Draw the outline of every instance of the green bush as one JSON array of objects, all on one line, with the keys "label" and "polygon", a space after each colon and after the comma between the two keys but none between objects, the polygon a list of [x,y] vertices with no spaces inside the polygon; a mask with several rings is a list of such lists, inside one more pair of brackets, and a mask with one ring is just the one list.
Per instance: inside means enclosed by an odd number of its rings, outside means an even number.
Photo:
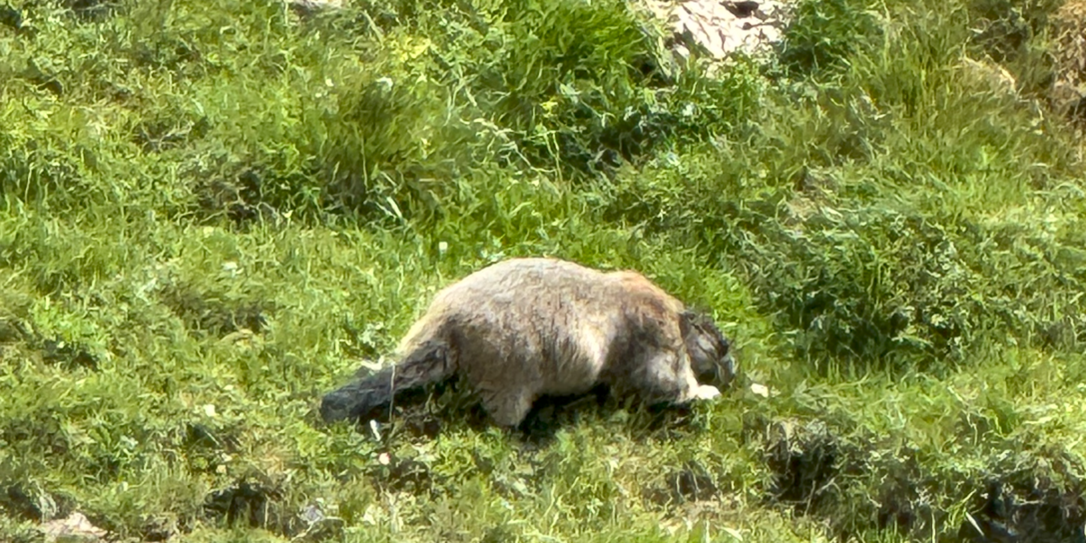
[{"label": "green bush", "polygon": [[799,75],[831,71],[847,65],[853,56],[862,51],[871,39],[878,37],[882,30],[877,19],[877,4],[850,0],[831,0],[827,1],[804,1],[797,4],[793,18],[778,48],[779,59],[787,74]]}]

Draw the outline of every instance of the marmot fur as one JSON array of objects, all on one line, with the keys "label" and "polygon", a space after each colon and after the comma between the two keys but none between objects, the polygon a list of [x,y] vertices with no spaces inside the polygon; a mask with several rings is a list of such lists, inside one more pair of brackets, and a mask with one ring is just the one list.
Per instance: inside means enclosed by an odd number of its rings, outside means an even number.
[{"label": "marmot fur", "polygon": [[486,267],[441,290],[423,316],[412,327],[400,343],[398,362],[325,395],[319,410],[325,421],[364,417],[391,402],[394,395],[455,376],[462,377],[477,396],[488,415],[500,426],[515,427],[521,423],[537,398],[546,395],[577,395],[605,383],[614,395],[634,395],[647,404],[678,404],[719,396],[718,388],[697,381],[711,376],[721,387],[730,383],[736,371],[727,340],[710,319],[686,309],[683,304],[642,275],[634,271],[601,272],[571,262],[546,258],[515,258]]}]

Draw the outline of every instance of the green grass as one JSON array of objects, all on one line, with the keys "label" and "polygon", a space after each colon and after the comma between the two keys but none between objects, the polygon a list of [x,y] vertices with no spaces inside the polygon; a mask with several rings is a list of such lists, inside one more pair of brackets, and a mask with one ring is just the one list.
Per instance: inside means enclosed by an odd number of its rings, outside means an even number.
[{"label": "green grass", "polygon": [[[186,541],[318,541],[955,541],[998,522],[1019,531],[1020,541],[1070,540],[1086,520],[1086,356],[1085,188],[1081,140],[1043,108],[1048,2],[806,0],[772,61],[738,58],[715,78],[701,65],[678,66],[624,1],[349,2],[345,10],[300,19],[278,2],[114,2],[112,9],[81,11],[71,2],[23,2],[23,28],[0,26],[0,489],[0,540],[34,541],[40,523],[78,510],[120,539],[153,540],[171,532]],[[433,397],[449,410],[438,438],[395,424],[377,440],[365,428],[317,425],[318,398],[369,360],[387,354],[438,288],[492,261],[517,255],[555,255],[603,268],[637,268],[691,304],[710,310],[736,345],[743,378],[716,403],[661,417],[636,410],[583,408],[563,412],[554,440],[538,444],[471,422],[453,394]],[[993,84],[965,62],[991,55],[1018,77],[1018,92]],[[772,387],[769,399],[748,391],[751,381]],[[335,519],[307,524],[306,508]]]}]

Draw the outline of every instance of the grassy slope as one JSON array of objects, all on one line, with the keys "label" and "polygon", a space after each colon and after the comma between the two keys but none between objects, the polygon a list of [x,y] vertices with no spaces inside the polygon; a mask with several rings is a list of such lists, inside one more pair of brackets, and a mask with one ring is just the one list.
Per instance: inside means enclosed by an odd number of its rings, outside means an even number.
[{"label": "grassy slope", "polygon": [[[343,12],[300,22],[275,2],[144,2],[97,15],[26,2],[26,30],[0,27],[0,480],[0,539],[30,539],[38,519],[78,510],[121,537],[150,538],[171,528],[191,540],[284,540],[306,528],[299,513],[310,504],[344,521],[319,523],[314,539],[378,540],[683,541],[819,541],[839,534],[866,541],[954,540],[963,525],[999,520],[995,497],[1017,496],[1010,523],[1031,540],[1066,536],[1083,521],[1083,377],[1084,189],[1081,146],[1034,102],[1045,76],[1043,19],[1053,6],[1038,4],[813,0],[805,5],[781,55],[767,66],[740,61],[719,81],[695,73],[643,75],[661,56],[620,2],[442,2],[428,12],[403,1],[356,3]],[[738,389],[678,424],[646,428],[648,414],[585,410],[541,448],[526,447],[512,436],[450,420],[437,440],[398,430],[380,442],[345,425],[320,429],[312,411],[320,394],[393,345],[436,288],[498,257],[554,254],[597,266],[639,268],[682,297],[713,312],[738,345],[745,379],[766,383],[779,393],[767,400]],[[991,82],[962,60],[988,52],[1019,76],[1019,95]],[[229,521],[208,497],[223,491],[262,512]]]}]

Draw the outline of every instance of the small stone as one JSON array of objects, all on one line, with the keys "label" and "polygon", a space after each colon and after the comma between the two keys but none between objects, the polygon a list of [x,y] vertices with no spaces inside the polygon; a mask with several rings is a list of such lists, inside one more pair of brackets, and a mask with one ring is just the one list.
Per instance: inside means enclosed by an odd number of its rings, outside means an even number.
[{"label": "small stone", "polygon": [[303,512],[303,519],[310,524],[323,520],[325,518],[325,514],[317,504],[309,504]]},{"label": "small stone", "polygon": [[759,396],[767,398],[770,396],[770,392],[769,388],[764,385],[756,383],[751,383],[750,388],[751,392]]},{"label": "small stone", "polygon": [[81,543],[88,543],[102,541],[107,532],[95,526],[81,513],[77,511],[72,513],[67,518],[49,521],[42,524],[42,528],[46,542]]},{"label": "small stone", "polygon": [[731,1],[709,0],[641,0],[650,12],[669,27],[673,40],[672,51],[681,58],[688,58],[692,49],[699,49],[715,60],[722,60],[738,50],[747,53],[767,50],[767,46],[780,40],[782,36],[782,30],[790,18],[790,0]]}]

